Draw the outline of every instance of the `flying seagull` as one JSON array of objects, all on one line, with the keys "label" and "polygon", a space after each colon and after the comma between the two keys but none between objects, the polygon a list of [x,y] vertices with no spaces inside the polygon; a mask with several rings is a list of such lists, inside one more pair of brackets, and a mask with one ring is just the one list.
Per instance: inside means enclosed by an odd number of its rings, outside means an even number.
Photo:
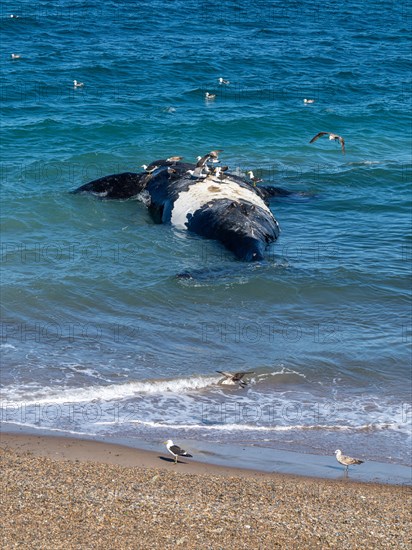
[{"label": "flying seagull", "polygon": [[341,145],[343,155],[345,152],[345,143],[344,138],[336,134],[329,132],[320,132],[312,138],[309,143],[313,143],[315,141],[320,137],[327,135],[329,136],[329,140],[333,140],[338,141]]},{"label": "flying seagull", "polygon": [[212,159],[218,159],[218,154],[224,150],[214,150],[210,152],[209,155]]},{"label": "flying seagull", "polygon": [[244,388],[247,384],[248,383],[243,380],[242,380],[245,375],[254,373],[254,371],[239,372],[235,373],[230,373],[222,371],[215,371],[217,372],[225,377],[220,383],[223,385],[235,385],[238,383],[241,388]]},{"label": "flying seagull", "polygon": [[335,453],[337,461],[345,466],[345,472],[349,471],[348,470],[349,465],[356,465],[361,464],[365,461],[358,459],[343,455],[341,451],[339,449],[335,451]]},{"label": "flying seagull", "polygon": [[192,457],[192,455],[178,446],[174,445],[173,441],[170,439],[164,442],[166,446],[168,451],[175,457],[174,460],[175,464],[177,464],[178,458],[180,456],[188,457]]}]

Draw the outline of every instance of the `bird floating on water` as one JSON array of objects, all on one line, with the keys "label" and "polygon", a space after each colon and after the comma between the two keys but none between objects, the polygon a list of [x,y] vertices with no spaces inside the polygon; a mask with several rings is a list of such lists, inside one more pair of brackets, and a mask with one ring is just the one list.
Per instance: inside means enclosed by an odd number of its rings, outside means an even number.
[{"label": "bird floating on water", "polygon": [[208,92],[205,93],[205,98],[208,100],[212,100],[216,98],[216,94],[211,94]]},{"label": "bird floating on water", "polygon": [[20,54],[16,54],[12,53],[11,55],[11,59],[20,59],[21,57],[21,55]]},{"label": "bird floating on water", "polygon": [[229,85],[230,83],[230,81],[228,80],[226,80],[221,77],[219,79],[219,84],[224,85]]},{"label": "bird floating on water", "polygon": [[348,472],[349,465],[356,465],[361,464],[365,461],[363,461],[359,459],[346,456],[342,454],[341,449],[340,451],[339,449],[335,451],[336,458],[339,463],[345,466],[345,472]]},{"label": "bird floating on water", "polygon": [[329,132],[320,132],[312,138],[309,143],[313,143],[315,141],[320,137],[327,135],[329,136],[329,140],[333,140],[338,141],[341,145],[343,155],[345,152],[345,143],[344,138],[336,134]]},{"label": "bird floating on water", "polygon": [[82,82],[78,82],[77,80],[73,80],[73,84],[74,88],[83,87],[84,85],[84,83]]},{"label": "bird floating on water", "polygon": [[311,104],[315,102],[315,100],[313,99],[309,99],[305,98],[304,97],[303,102],[307,104]]},{"label": "bird floating on water", "polygon": [[220,384],[225,385],[234,385],[238,384],[241,388],[244,388],[247,384],[247,382],[243,380],[243,377],[248,374],[253,374],[254,372],[255,371],[250,371],[231,373],[226,372],[222,371],[215,371],[217,372],[225,377],[224,379],[220,381]]},{"label": "bird floating on water", "polygon": [[174,463],[177,464],[179,455],[180,456],[188,457],[192,457],[192,455],[187,452],[180,447],[174,444],[172,440],[170,439],[164,442],[165,446],[166,444],[167,449],[174,457]]}]

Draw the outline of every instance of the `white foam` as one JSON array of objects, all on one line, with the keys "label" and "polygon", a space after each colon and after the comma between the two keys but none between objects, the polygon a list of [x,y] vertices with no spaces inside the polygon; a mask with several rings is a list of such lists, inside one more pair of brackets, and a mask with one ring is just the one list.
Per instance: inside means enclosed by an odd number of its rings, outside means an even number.
[{"label": "white foam", "polygon": [[227,199],[238,202],[242,200],[250,203],[263,209],[270,214],[270,210],[263,200],[253,191],[243,187],[233,180],[229,178],[224,179],[223,181],[213,176],[210,176],[190,186],[189,191],[182,192],[174,203],[171,219],[171,223],[177,227],[182,229],[186,228],[187,219],[189,214],[193,214],[210,201],[217,199]]},{"label": "white foam", "polygon": [[59,389],[48,387],[30,391],[30,400],[25,399],[26,391],[24,394],[22,391],[14,393],[9,391],[3,405],[15,404],[21,401],[26,405],[34,404],[75,402],[73,403],[89,402],[95,400],[109,401],[114,399],[123,400],[141,394],[157,394],[161,395],[169,393],[178,395],[182,393],[205,388],[217,382],[221,377],[200,377],[165,380],[131,382],[120,384],[112,384],[105,386],[93,386],[83,389],[79,388]]}]

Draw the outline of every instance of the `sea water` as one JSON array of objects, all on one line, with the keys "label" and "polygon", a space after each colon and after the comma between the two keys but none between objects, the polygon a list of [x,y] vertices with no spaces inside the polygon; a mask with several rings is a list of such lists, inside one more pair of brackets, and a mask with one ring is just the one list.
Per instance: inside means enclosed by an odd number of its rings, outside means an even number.
[{"label": "sea water", "polygon": [[[409,464],[411,440],[411,320],[410,297],[411,253],[411,13],[408,1],[327,0],[323,2],[170,1],[108,2],[66,0],[30,2],[4,1],[1,16],[2,121],[1,164],[2,196],[2,315],[1,350],[2,420],[8,427],[105,438],[125,438],[157,444],[167,438],[266,447],[331,456],[336,448],[373,460]],[[281,229],[280,239],[270,247],[265,262],[241,263],[219,244],[166,225],[154,225],[144,205],[135,200],[109,201],[68,193],[83,183],[112,173],[141,170],[141,164],[179,154],[189,162],[213,149],[223,149],[221,160],[239,174],[251,170],[266,183],[290,189],[295,195],[270,202]],[[246,389],[219,385],[221,371],[251,371]],[[343,135],[347,151],[325,137],[308,144],[320,130]],[[213,101],[205,101],[205,92],[217,95]],[[192,273],[192,278],[177,278],[180,273]],[[219,76],[231,82],[220,86]],[[74,79],[85,85],[74,88]]]}]

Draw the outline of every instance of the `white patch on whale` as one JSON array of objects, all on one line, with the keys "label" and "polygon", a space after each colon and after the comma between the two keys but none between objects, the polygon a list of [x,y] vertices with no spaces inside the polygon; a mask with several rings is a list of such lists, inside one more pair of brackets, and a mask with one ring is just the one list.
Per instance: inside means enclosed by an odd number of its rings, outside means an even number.
[{"label": "white patch on whale", "polygon": [[186,228],[189,214],[193,214],[210,201],[218,199],[228,199],[237,202],[246,201],[265,210],[272,216],[271,211],[262,199],[254,192],[240,185],[229,178],[222,180],[212,176],[208,177],[195,183],[186,191],[180,193],[173,206],[171,218],[171,223],[178,228]]},{"label": "white patch on whale", "polygon": [[149,192],[146,189],[142,191],[135,196],[135,199],[142,203],[147,207],[149,207],[151,203],[151,197]]}]

